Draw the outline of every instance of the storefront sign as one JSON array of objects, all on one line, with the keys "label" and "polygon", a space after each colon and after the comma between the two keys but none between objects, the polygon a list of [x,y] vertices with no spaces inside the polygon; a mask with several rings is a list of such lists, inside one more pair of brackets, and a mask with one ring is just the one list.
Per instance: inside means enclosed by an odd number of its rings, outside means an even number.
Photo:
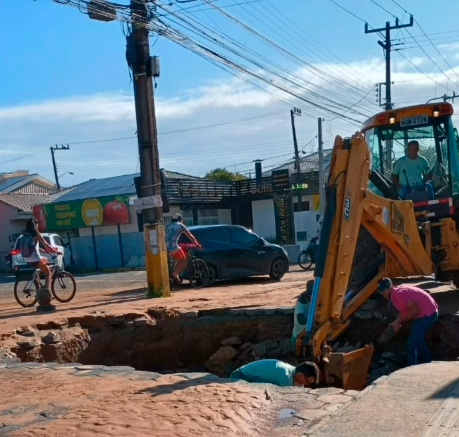
[{"label": "storefront sign", "polygon": [[278,191],[276,192],[287,190],[291,189],[290,184],[290,180],[289,171],[288,169],[284,169],[282,170],[276,170],[272,171],[272,191],[274,192]]},{"label": "storefront sign", "polygon": [[254,195],[256,194],[259,194],[272,193],[272,187],[265,183],[263,184],[255,187],[249,192]]},{"label": "storefront sign", "polygon": [[274,209],[275,214],[276,236],[278,242],[284,245],[295,244],[295,234],[294,217],[291,191],[285,191],[281,193],[277,192],[273,193]]},{"label": "storefront sign", "polygon": [[137,210],[141,210],[146,209],[157,207],[162,207],[163,203],[161,195],[153,195],[155,196],[151,196],[143,198],[139,198],[134,200],[134,206],[135,204]]},{"label": "storefront sign", "polygon": [[288,245],[289,244],[295,244],[295,235],[294,216],[292,200],[292,194],[289,173],[289,169],[285,170],[272,171],[272,180],[273,196],[276,230],[276,237],[280,244]]},{"label": "storefront sign", "polygon": [[34,206],[33,211],[34,217],[39,221],[39,231],[52,230],[71,229],[95,226],[126,224],[130,224],[129,200],[128,196],[108,196],[103,197],[51,204]]}]

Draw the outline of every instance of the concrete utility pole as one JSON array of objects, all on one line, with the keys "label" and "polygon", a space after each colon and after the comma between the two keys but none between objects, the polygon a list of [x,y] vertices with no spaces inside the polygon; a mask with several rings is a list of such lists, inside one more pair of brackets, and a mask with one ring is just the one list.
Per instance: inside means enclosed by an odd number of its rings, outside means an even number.
[{"label": "concrete utility pole", "polygon": [[152,80],[154,64],[150,55],[149,38],[149,32],[144,22],[148,22],[148,13],[146,0],[131,0],[131,16],[136,18],[132,20],[132,31],[127,37],[127,48],[126,55],[128,64],[133,73],[133,77],[137,127],[138,145],[140,164],[140,184],[141,200],[146,202],[142,205],[145,241],[148,292],[147,297],[170,296],[167,254],[165,244],[165,233],[161,197],[161,179],[159,161],[157,132],[154,99],[154,89]]},{"label": "concrete utility pole", "polygon": [[[297,176],[297,183],[299,182],[300,168],[300,161],[298,148],[294,118],[295,115],[301,116],[301,109],[294,107],[290,112],[291,116],[291,120],[293,139],[294,144],[295,162],[295,169]],[[301,211],[301,203],[302,201],[301,188],[298,187],[298,212]]]},{"label": "concrete utility pole", "polygon": [[368,23],[365,23],[365,34],[385,31],[385,42],[379,41],[378,40],[378,44],[383,48],[385,53],[386,67],[386,79],[385,83],[386,89],[386,96],[385,109],[389,110],[393,108],[391,97],[391,50],[392,46],[390,36],[390,31],[393,30],[409,27],[412,27],[414,22],[413,15],[410,15],[410,24],[399,24],[399,20],[397,17],[395,26],[391,26],[390,22],[386,22],[385,27],[376,29],[369,29]]},{"label": "concrete utility pole", "polygon": [[69,150],[69,145],[64,146],[64,145],[59,146],[58,145],[54,146],[51,146],[50,148],[52,159],[53,166],[57,190],[60,191],[61,187],[60,186],[59,180],[55,158],[54,151],[57,150]]},{"label": "concrete utility pole", "polygon": [[323,218],[325,207],[325,191],[324,170],[324,166],[323,143],[322,122],[322,118],[318,118],[318,152],[319,164],[318,162],[319,168],[319,193],[320,205],[319,209],[321,218]]},{"label": "concrete utility pole", "polygon": [[[409,24],[400,25],[397,17],[395,26],[391,26],[387,21],[385,27],[377,29],[369,29],[368,23],[365,23],[365,34],[385,31],[385,42],[379,41],[378,44],[384,49],[386,64],[386,79],[385,83],[386,93],[385,109],[390,111],[393,107],[391,96],[391,50],[392,46],[389,31],[408,27],[412,27],[414,22],[413,15],[411,15]],[[386,144],[384,161],[386,170],[389,171],[392,169],[392,155],[393,145],[392,140],[387,140]]]}]

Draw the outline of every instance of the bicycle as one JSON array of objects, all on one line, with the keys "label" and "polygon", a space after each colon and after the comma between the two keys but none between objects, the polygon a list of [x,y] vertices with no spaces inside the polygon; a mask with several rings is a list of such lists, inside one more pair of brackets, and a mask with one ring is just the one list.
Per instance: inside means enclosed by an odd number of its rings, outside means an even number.
[{"label": "bicycle", "polygon": [[[73,299],[76,293],[76,284],[75,279],[72,274],[62,269],[55,263],[57,256],[52,256],[54,264],[47,264],[51,269],[51,281],[50,290],[53,296],[58,302],[67,303]],[[23,307],[33,307],[37,301],[37,293],[39,289],[43,287],[40,276],[41,270],[38,268],[31,273],[18,276],[14,285],[14,295],[17,302]]]},{"label": "bicycle", "polygon": [[[184,245],[186,244],[180,246],[187,252],[187,263],[186,270],[187,274],[186,276],[189,281],[191,286],[196,289],[202,288],[210,284],[210,275],[208,267],[206,263],[202,259],[195,257],[195,253],[196,245]],[[169,266],[170,286],[172,289],[174,285],[177,285],[177,282],[173,279],[172,274],[175,268],[176,261],[169,257]]]}]

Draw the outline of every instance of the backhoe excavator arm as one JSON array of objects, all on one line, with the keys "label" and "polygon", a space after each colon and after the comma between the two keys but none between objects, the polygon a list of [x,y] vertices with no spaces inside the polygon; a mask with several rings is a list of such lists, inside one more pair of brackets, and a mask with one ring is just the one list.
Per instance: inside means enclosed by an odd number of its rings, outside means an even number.
[{"label": "backhoe excavator arm", "polygon": [[315,280],[306,328],[305,345],[309,355],[322,365],[327,383],[339,382],[346,389],[363,389],[374,349],[371,345],[348,354],[332,352],[329,344],[339,336],[349,325],[351,317],[376,290],[379,279],[385,276],[400,276],[430,274],[433,268],[429,253],[425,249],[421,240],[412,202],[388,199],[372,193],[368,188],[370,173],[370,152],[364,137],[358,133],[348,140],[337,137],[335,141],[326,191],[326,206],[315,270]]}]

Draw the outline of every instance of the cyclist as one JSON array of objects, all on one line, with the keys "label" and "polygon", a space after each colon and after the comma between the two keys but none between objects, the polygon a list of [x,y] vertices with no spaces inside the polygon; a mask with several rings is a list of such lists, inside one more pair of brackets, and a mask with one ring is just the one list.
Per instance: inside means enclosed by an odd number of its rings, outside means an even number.
[{"label": "cyclist", "polygon": [[38,268],[44,273],[45,277],[45,287],[48,291],[50,289],[51,271],[47,263],[47,258],[40,255],[40,242],[43,247],[45,252],[52,253],[60,254],[61,253],[48,244],[38,230],[38,221],[34,218],[32,218],[27,221],[25,229],[25,233],[29,234],[33,239],[33,244],[35,245],[35,249],[33,253],[29,257],[24,257],[24,261],[28,263],[31,267]]},{"label": "cyclist", "polygon": [[178,244],[179,239],[182,234],[186,235],[199,249],[201,245],[193,235],[183,223],[183,217],[179,214],[175,214],[172,219],[172,222],[166,227],[166,245],[169,256],[176,261],[176,265],[172,274],[173,280],[180,283],[180,277],[187,265],[187,256],[183,249]]}]

